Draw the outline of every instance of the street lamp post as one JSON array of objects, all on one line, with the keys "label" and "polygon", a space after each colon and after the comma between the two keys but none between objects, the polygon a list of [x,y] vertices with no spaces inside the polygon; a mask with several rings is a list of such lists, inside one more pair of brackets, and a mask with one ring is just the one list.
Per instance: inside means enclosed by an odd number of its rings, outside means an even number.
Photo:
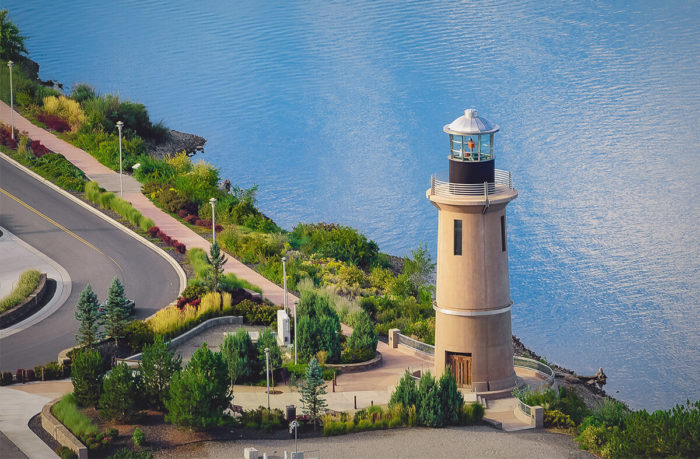
[{"label": "street lamp post", "polygon": [[269,353],[270,351],[268,347],[265,348],[266,364],[266,369],[267,391],[267,404],[268,412],[270,409],[270,397],[269,366]]},{"label": "street lamp post", "polygon": [[212,211],[212,244],[216,242],[215,218],[215,212],[216,198],[212,197],[209,202],[211,203]]},{"label": "street lamp post", "polygon": [[11,59],[7,63],[9,68],[10,84],[10,90],[11,112],[11,136],[12,140],[15,140],[14,131],[14,124],[13,93],[13,67],[14,63]]},{"label": "street lamp post", "polygon": [[284,311],[288,313],[287,294],[287,287],[286,266],[286,262],[287,260],[286,256],[282,256],[283,270],[283,279],[284,301]]},{"label": "street lamp post", "polygon": [[294,358],[295,366],[297,363],[297,307],[298,303],[296,300],[294,303]]},{"label": "street lamp post", "polygon": [[124,123],[121,121],[117,121],[116,125],[119,131],[119,149],[120,171],[120,196],[123,200],[123,180],[122,176],[123,172],[122,165],[122,130]]}]

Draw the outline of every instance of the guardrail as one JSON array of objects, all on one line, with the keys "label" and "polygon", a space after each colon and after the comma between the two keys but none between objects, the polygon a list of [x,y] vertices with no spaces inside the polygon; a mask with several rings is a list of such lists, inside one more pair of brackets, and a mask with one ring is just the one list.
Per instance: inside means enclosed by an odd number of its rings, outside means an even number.
[{"label": "guardrail", "polygon": [[543,363],[536,360],[518,356],[513,356],[513,366],[522,368],[531,369],[544,374],[546,377],[541,386],[551,386],[555,378],[555,374],[551,367]]},{"label": "guardrail", "polygon": [[431,175],[431,194],[441,196],[486,196],[495,195],[507,192],[513,189],[513,180],[511,172],[496,169],[494,175],[494,182],[486,182],[474,184],[453,183],[439,179],[437,174]]},{"label": "guardrail", "polygon": [[398,341],[399,343],[411,348],[430,355],[434,355],[435,350],[435,346],[419,341],[401,334],[398,334]]},{"label": "guardrail", "polygon": [[522,400],[518,399],[519,405],[519,409],[528,416],[531,416],[531,407],[523,402]]}]

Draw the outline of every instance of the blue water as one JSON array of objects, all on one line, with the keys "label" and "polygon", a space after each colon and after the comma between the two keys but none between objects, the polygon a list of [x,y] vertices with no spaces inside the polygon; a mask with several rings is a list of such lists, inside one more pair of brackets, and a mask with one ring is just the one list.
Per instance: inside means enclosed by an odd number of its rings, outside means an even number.
[{"label": "blue water", "polygon": [[178,130],[197,133],[208,139],[204,157],[221,168],[223,175],[242,186],[260,185],[259,202],[263,210],[288,230],[299,221],[334,221],[360,228],[389,253],[404,255],[424,240],[436,252],[436,211],[425,198],[430,174],[447,168],[448,140],[441,128],[471,106],[502,128],[496,139],[497,167],[512,171],[520,196],[508,208],[514,333],[539,354],[581,373],[592,373],[602,366],[609,377],[608,391],[636,408],[666,408],[677,402],[700,398],[700,352],[698,298],[700,291],[700,242],[698,197],[700,128],[700,8],[696,2],[506,2],[346,1],[300,2],[235,2],[133,1],[121,2],[10,0],[5,6],[26,36],[31,56],[41,64],[41,76],[71,84],[82,81],[147,105],[153,117]]}]

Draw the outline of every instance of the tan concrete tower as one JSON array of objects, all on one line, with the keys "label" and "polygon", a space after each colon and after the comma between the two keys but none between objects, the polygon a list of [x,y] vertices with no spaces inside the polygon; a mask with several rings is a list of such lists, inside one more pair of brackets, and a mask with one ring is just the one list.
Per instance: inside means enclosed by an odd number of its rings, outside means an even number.
[{"label": "tan concrete tower", "polygon": [[494,135],[500,128],[480,116],[475,109],[468,109],[465,114],[443,128],[450,138],[449,171],[447,176],[434,175],[431,179],[431,187],[425,194],[438,210],[438,243],[436,293],[435,374],[441,376],[449,364],[460,386],[482,392],[508,392],[517,384],[514,371],[511,332],[511,307],[506,229],[506,205],[518,195],[513,187],[511,173],[494,169]]}]

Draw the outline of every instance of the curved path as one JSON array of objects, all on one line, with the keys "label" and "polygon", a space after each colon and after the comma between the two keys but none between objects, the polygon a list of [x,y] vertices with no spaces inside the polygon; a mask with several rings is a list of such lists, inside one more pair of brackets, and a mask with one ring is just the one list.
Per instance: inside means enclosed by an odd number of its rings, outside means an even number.
[{"label": "curved path", "polygon": [[0,338],[0,371],[14,371],[20,368],[29,368],[55,360],[59,351],[74,345],[78,323],[74,316],[75,305],[83,288],[90,282],[101,301],[105,299],[107,288],[116,275],[124,282],[127,296],[136,301],[138,318],[149,316],[176,298],[180,288],[180,275],[166,258],[105,219],[70,199],[0,156],[0,224],[28,244],[44,253],[67,270],[71,279],[71,292],[63,306],[39,323],[26,326]]}]

